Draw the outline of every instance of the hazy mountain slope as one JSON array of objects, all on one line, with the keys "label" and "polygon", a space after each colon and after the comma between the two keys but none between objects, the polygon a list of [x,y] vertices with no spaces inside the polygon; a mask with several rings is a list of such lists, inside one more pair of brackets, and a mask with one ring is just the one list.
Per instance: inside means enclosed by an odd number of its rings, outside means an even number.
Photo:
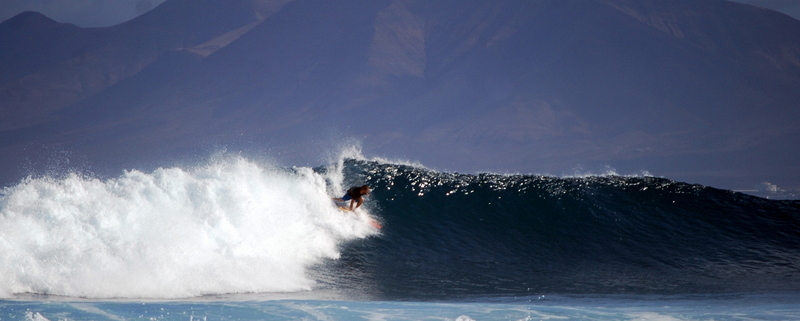
[{"label": "hazy mountain slope", "polygon": [[16,129],[49,122],[56,119],[55,113],[65,107],[83,100],[137,73],[165,52],[196,46],[212,38],[257,21],[263,17],[258,10],[269,12],[252,4],[253,1],[205,1],[167,1],[150,12],[124,24],[107,28],[94,28],[82,29],[72,25],[59,24],[37,13],[23,13],[0,25],[0,39],[8,46],[0,51],[1,57],[11,68],[3,68],[0,86],[0,106],[9,116],[0,121],[0,130]]},{"label": "hazy mountain slope", "polygon": [[301,0],[291,2],[241,1],[233,3],[208,1],[197,7],[193,2],[169,0],[154,11],[125,24],[101,30],[105,35],[121,35],[125,29],[152,35],[136,46],[155,48],[126,61],[148,60],[100,90],[56,107],[36,106],[31,114],[42,118],[57,110],[59,119],[39,127],[7,126],[5,149],[18,151],[32,142],[75,150],[97,164],[110,164],[110,168],[137,166],[143,162],[197,155],[222,145],[234,149],[264,150],[290,162],[317,162],[320,155],[348,137],[359,138],[368,152],[414,159],[435,167],[462,171],[485,170],[561,173],[610,165],[624,172],[646,170],[673,178],[725,187],[771,180],[785,184],[800,184],[784,177],[800,170],[793,160],[800,152],[786,146],[796,144],[800,117],[800,21],[768,10],[722,1],[545,0],[541,1],[421,1],[411,0],[346,2]]},{"label": "hazy mountain slope", "polygon": [[[76,41],[84,30],[74,25],[59,23],[39,13],[33,12],[24,12],[12,18],[0,23],[0,43],[6,44],[0,48],[0,61],[9,62],[0,65],[0,84],[13,80],[37,70],[49,68],[55,63],[73,55],[80,50],[85,44],[80,41]],[[47,42],[46,46],[40,45]]]}]

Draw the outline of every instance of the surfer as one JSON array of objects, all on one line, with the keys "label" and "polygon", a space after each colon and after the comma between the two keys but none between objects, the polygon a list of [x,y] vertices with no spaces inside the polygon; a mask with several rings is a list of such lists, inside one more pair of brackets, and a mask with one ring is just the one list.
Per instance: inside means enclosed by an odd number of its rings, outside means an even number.
[{"label": "surfer", "polygon": [[356,209],[362,205],[364,200],[363,196],[369,195],[370,189],[368,185],[361,186],[357,186],[350,188],[344,196],[340,198],[334,198],[335,201],[342,202],[350,201],[350,210],[352,211]]}]

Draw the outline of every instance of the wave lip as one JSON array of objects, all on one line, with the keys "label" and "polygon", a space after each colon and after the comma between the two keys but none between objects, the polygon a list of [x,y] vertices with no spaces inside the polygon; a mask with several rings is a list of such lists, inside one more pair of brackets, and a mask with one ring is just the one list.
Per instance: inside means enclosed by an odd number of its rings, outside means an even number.
[{"label": "wave lip", "polygon": [[30,178],[17,185],[5,189],[0,204],[0,293],[4,297],[22,293],[31,293],[94,298],[174,298],[226,293],[303,291],[311,289],[316,282],[308,275],[308,268],[325,260],[339,257],[339,244],[347,240],[362,238],[375,233],[360,222],[342,215],[331,205],[326,178],[308,168],[283,169],[261,165],[239,157],[222,157],[196,169],[162,168],[150,173],[130,170],[117,178],[105,181],[73,174],[60,178]]}]

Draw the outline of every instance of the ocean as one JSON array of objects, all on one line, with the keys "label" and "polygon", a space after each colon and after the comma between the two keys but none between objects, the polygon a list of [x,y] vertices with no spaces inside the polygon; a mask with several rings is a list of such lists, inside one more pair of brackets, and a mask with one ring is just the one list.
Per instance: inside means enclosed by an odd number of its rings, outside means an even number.
[{"label": "ocean", "polygon": [[[162,168],[149,172],[129,170],[114,178],[102,179],[79,173],[31,177],[3,189],[0,198],[0,320],[584,320],[800,320],[800,201],[768,199],[653,176],[608,174],[569,176],[440,173],[417,164],[345,156],[319,167],[284,167],[235,155],[218,155],[197,166]],[[366,184],[373,188],[364,206],[355,213],[341,212],[333,203],[348,187]],[[368,223],[373,218],[384,226],[379,230]]]}]

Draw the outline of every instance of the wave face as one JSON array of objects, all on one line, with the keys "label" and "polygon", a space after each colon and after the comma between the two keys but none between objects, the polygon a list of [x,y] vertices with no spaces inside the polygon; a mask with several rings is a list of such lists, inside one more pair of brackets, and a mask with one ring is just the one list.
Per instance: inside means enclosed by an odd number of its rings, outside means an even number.
[{"label": "wave face", "polygon": [[[0,199],[0,298],[28,293],[94,298],[177,298],[236,293],[289,293],[285,295],[358,299],[437,299],[579,293],[650,294],[800,291],[800,202],[774,201],[717,189],[651,177],[591,176],[566,178],[524,175],[466,175],[432,171],[416,165],[349,159],[321,168],[279,168],[239,157],[222,156],[196,168],[164,168],[148,173],[132,170],[114,179],[100,180],[75,174],[58,177],[31,178],[3,190]],[[348,186],[368,184],[374,188],[359,216],[341,212],[332,205],[331,196],[341,196]],[[367,223],[368,214],[382,222],[380,232]]]},{"label": "wave face", "polygon": [[115,179],[104,181],[75,174],[59,177],[30,178],[13,187],[5,188],[0,196],[0,298],[26,293],[96,298],[173,298],[225,293],[270,292],[291,292],[311,289],[316,282],[308,276],[309,268],[327,259],[337,259],[341,242],[365,237],[375,233],[365,223],[343,215],[331,205],[330,194],[339,176],[324,177],[308,168],[283,169],[259,164],[239,157],[221,157],[203,166],[191,169],[167,168],[149,173],[130,171]]},{"label": "wave face", "polygon": [[354,185],[365,183],[375,188],[368,201],[384,223],[381,237],[350,243],[329,269],[342,276],[339,285],[369,290],[375,298],[449,298],[463,296],[511,296],[550,293],[632,293],[655,294],[688,293],[725,293],[747,291],[800,291],[800,206],[798,202],[769,200],[698,185],[691,185],[653,177],[592,176],[568,178],[521,175],[465,175],[436,172],[417,167],[365,161],[349,160],[344,163],[345,182]]}]

